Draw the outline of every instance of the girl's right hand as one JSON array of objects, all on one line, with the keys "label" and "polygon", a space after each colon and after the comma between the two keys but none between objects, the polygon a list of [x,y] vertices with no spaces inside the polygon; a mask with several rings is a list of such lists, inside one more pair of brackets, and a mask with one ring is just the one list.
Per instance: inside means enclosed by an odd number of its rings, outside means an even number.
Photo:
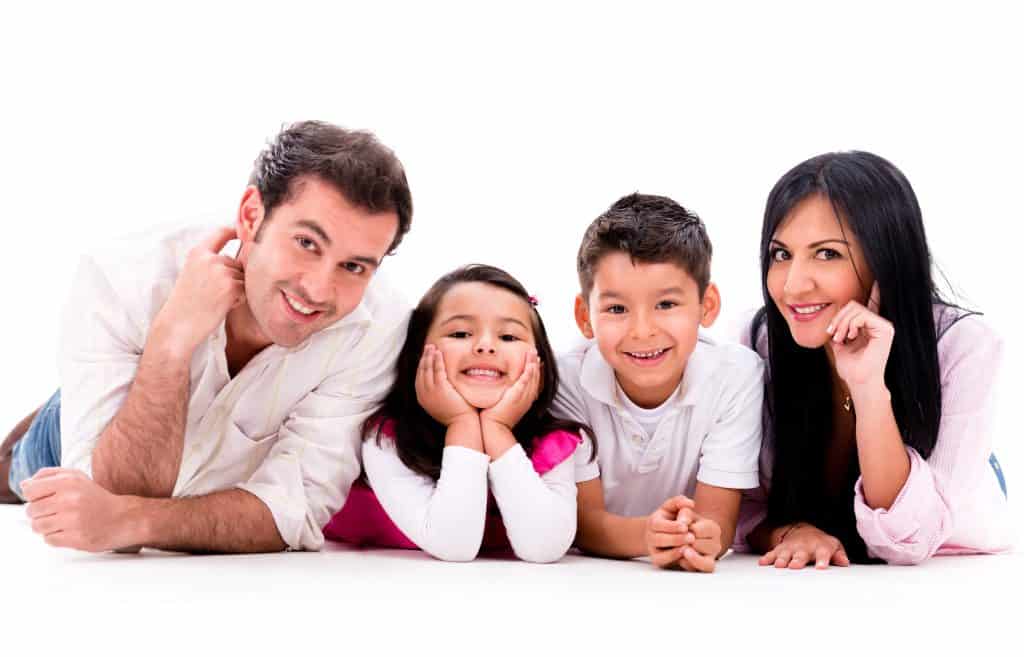
[{"label": "girl's right hand", "polygon": [[447,378],[442,353],[433,345],[427,344],[424,349],[415,378],[415,387],[418,403],[434,419],[446,427],[454,423],[457,419],[471,415],[478,416],[478,411],[467,402],[455,389]]},{"label": "girl's right hand", "polygon": [[838,566],[848,566],[850,562],[840,541],[834,537],[807,523],[797,523],[786,530],[782,540],[771,550],[758,560],[761,566],[773,565],[778,568],[802,569],[813,559],[816,569],[825,569],[831,564]]}]

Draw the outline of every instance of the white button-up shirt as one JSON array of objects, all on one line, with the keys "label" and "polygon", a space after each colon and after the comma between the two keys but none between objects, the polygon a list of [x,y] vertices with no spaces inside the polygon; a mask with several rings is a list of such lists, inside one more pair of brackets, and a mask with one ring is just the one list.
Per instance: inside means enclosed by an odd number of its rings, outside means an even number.
[{"label": "white button-up shirt", "polygon": [[622,516],[648,516],[670,497],[680,494],[694,496],[697,480],[713,486],[744,490],[758,486],[758,458],[762,434],[763,362],[752,350],[737,344],[717,344],[702,334],[685,368],[684,375],[653,435],[649,436],[622,401],[614,370],[602,357],[596,343],[586,342],[558,358],[560,382],[553,409],[555,415],[589,424],[597,444],[597,458],[592,460],[589,440],[575,453],[577,482],[601,478],[606,510]]},{"label": "white button-up shirt", "polygon": [[[342,505],[360,469],[361,424],[387,392],[392,381],[395,362],[405,336],[409,306],[378,272],[370,283],[359,306],[349,314],[291,349],[272,344],[256,355],[234,378],[229,375],[225,352],[226,336],[223,323],[194,352],[190,366],[191,383],[181,465],[172,497],[195,496],[236,487],[251,492],[269,507],[283,540],[293,549],[318,549],[323,543],[322,527]],[[131,238],[82,259],[64,315],[59,361],[62,395],[61,421],[62,465],[91,473],[91,455],[102,432],[119,410],[134,378],[153,319],[168,298],[189,250],[210,234],[210,227],[176,229],[159,237]]]}]

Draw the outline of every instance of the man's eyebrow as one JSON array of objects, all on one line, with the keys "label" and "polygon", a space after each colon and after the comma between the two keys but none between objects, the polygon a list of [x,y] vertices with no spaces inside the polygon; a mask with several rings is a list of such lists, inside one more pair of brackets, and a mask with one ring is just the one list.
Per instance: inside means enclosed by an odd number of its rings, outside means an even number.
[{"label": "man's eyebrow", "polygon": [[[297,221],[297,225],[305,228],[316,234],[327,246],[332,246],[332,241],[323,228],[316,221],[305,219]],[[372,256],[358,255],[347,259],[346,262],[355,262],[377,269],[380,265],[380,261]]]},{"label": "man's eyebrow", "polygon": [[332,241],[323,228],[315,221],[306,219],[302,219],[297,222],[297,225],[304,227],[313,232],[329,246],[332,244]]},{"label": "man's eyebrow", "polygon": [[379,267],[380,263],[378,260],[370,256],[354,256],[346,261],[348,262],[357,262],[359,263],[375,269]]}]

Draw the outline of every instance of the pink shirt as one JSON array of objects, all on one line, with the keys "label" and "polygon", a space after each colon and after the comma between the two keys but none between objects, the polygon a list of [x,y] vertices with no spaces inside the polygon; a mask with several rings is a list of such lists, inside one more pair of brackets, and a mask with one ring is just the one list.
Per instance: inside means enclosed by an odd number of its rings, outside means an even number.
[{"label": "pink shirt", "polygon": [[[1002,360],[1002,339],[977,316],[967,316],[953,322],[959,310],[936,305],[935,311],[940,337],[937,344],[942,395],[942,413],[936,445],[928,460],[907,446],[911,467],[908,479],[890,508],[871,509],[864,501],[860,478],[855,484],[854,509],[857,529],[870,555],[894,564],[917,564],[934,555],[1002,552],[1011,549],[1012,533],[1007,502],[988,459],[993,450],[994,386]],[[746,535],[764,518],[772,468],[770,430],[766,429],[760,460],[761,487],[745,494],[733,549],[746,550]],[[757,352],[768,362],[767,337],[763,330],[758,337]],[[740,340],[749,347],[749,321]]]}]

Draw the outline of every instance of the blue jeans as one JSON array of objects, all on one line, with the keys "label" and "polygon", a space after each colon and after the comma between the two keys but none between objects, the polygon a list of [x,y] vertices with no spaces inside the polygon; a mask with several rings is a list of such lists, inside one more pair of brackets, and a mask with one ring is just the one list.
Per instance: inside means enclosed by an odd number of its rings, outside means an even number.
[{"label": "blue jeans", "polygon": [[41,469],[47,467],[56,467],[60,465],[61,446],[60,433],[60,391],[58,390],[40,409],[24,436],[16,443],[13,449],[8,484],[11,491],[24,501],[21,489],[21,482],[29,478]]}]

